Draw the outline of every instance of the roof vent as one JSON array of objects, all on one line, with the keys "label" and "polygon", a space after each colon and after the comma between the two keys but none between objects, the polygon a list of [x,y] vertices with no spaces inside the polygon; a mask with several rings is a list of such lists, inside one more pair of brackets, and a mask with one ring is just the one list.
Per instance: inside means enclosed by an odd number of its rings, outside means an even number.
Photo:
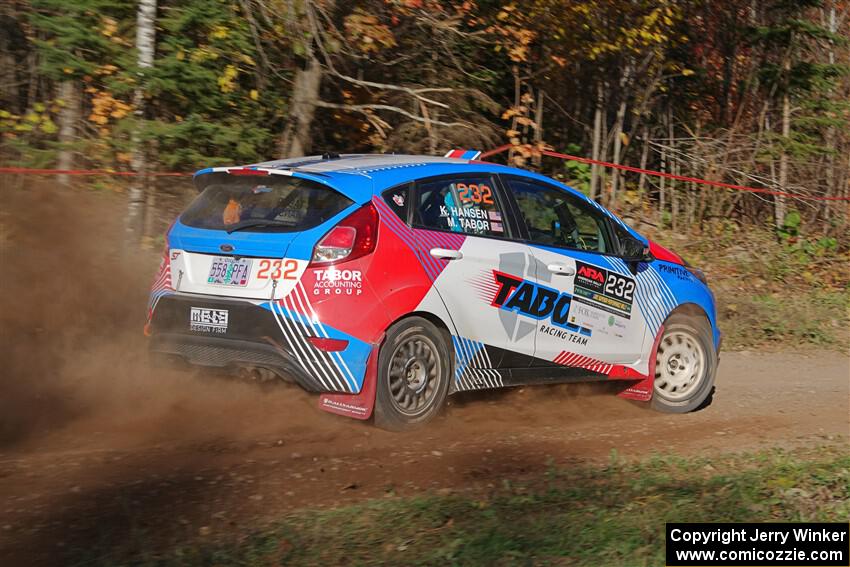
[{"label": "roof vent", "polygon": [[332,152],[326,152],[322,154],[322,159],[325,160],[331,160],[340,159],[340,155],[338,153]]}]

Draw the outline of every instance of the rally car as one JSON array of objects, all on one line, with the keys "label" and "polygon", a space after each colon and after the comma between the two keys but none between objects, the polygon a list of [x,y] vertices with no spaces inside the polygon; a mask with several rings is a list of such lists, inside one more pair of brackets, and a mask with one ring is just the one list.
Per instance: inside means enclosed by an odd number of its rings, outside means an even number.
[{"label": "rally car", "polygon": [[714,299],[702,273],[676,254],[638,234],[615,215],[581,193],[541,174],[476,160],[476,152],[453,151],[445,157],[401,155],[326,155],[200,170],[193,178],[200,194],[170,227],[160,268],[151,293],[145,330],[153,356],[204,367],[262,369],[318,394],[322,410],[376,422],[381,427],[401,430],[433,419],[450,393],[530,384],[622,380],[621,396],[647,402],[662,412],[688,412],[706,404],[713,389],[720,343]]}]

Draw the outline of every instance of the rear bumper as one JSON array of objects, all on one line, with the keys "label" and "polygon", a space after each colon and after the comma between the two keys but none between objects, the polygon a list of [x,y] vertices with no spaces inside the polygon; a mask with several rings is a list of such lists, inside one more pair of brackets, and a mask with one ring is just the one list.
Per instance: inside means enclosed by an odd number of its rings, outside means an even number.
[{"label": "rear bumper", "polygon": [[276,346],[249,341],[211,337],[200,337],[176,333],[162,333],[151,336],[149,344],[149,352],[154,356],[177,364],[184,363],[189,365],[222,368],[262,368],[270,370],[276,374],[292,378],[299,386],[310,392],[323,392],[328,391],[314,377],[304,372],[288,353]]},{"label": "rear bumper", "polygon": [[[155,358],[199,366],[223,368],[263,368],[283,376],[290,377],[304,389],[311,392],[328,392],[353,393],[360,389],[344,362],[345,353],[329,353],[314,347],[308,338],[317,336],[310,325],[301,324],[288,317],[279,306],[263,302],[180,293],[163,296],[156,304],[149,326],[149,350]],[[227,322],[223,326],[193,325],[191,318],[193,309],[227,310]]]}]

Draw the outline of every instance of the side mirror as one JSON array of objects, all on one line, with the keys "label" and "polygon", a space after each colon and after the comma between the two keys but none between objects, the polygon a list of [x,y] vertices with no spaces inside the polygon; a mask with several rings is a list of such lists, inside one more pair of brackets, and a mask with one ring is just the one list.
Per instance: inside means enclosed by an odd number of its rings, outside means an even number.
[{"label": "side mirror", "polygon": [[641,245],[639,253],[632,256],[628,256],[623,258],[632,274],[636,274],[639,263],[648,263],[654,261],[655,259],[651,252],[650,247]]}]

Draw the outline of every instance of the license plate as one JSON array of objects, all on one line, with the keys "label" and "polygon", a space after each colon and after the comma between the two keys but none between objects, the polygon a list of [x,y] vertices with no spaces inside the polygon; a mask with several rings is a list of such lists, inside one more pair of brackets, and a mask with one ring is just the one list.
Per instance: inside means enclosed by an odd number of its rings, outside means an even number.
[{"label": "license plate", "polygon": [[191,307],[190,314],[190,329],[194,331],[218,333],[225,333],[227,329],[229,321],[229,315],[228,310]]},{"label": "license plate", "polygon": [[230,257],[214,257],[208,276],[208,284],[224,285],[231,286],[243,287],[247,285],[249,279],[251,268],[251,259],[242,258],[238,259]]}]

